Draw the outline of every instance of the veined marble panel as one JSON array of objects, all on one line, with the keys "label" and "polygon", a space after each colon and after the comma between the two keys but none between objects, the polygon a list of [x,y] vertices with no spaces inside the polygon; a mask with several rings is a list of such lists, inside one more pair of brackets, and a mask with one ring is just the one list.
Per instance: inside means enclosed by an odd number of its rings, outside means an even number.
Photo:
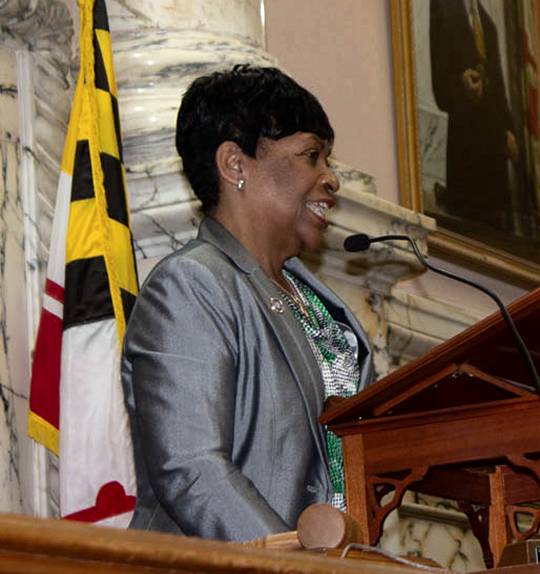
[{"label": "veined marble panel", "polygon": [[50,53],[31,53],[28,63],[29,82],[33,95],[28,103],[33,119],[31,133],[25,149],[34,170],[36,187],[34,191],[36,201],[35,214],[37,221],[38,244],[34,254],[35,258],[34,263],[39,273],[38,284],[42,285],[45,277],[46,265],[60,166],[69,117],[73,87],[73,81],[68,71],[56,68]]},{"label": "veined marble panel", "polygon": [[136,254],[138,258],[157,257],[162,257],[180,248],[195,235],[198,227],[198,202],[193,201],[171,206],[170,210],[163,209],[155,210],[146,210],[132,217],[132,225]]},{"label": "veined marble panel", "polygon": [[[20,479],[20,452],[18,442],[17,426],[16,403],[21,401],[12,391],[0,385],[0,512],[23,513],[23,502]],[[27,404],[26,399],[22,399],[23,404]]]},{"label": "veined marble panel", "polygon": [[11,142],[15,141],[18,133],[18,121],[16,101],[17,97],[16,62],[14,50],[4,48],[0,50],[0,104],[2,107],[2,113],[0,125],[0,139]]},{"label": "veined marble panel", "polygon": [[261,0],[221,0],[189,2],[182,0],[150,0],[135,2],[127,0],[108,0],[107,5],[111,29],[131,30],[137,33],[146,28],[165,31],[173,27],[177,30],[181,29],[189,31],[194,30],[215,32],[225,35],[241,38],[243,42],[260,46],[264,45],[264,28],[261,16]]},{"label": "veined marble panel", "polygon": [[423,556],[431,558],[442,566],[454,571],[465,572],[477,571],[485,568],[482,552],[479,542],[473,534],[466,516],[458,510],[455,502],[443,500],[436,497],[412,493],[407,493],[406,502],[399,512],[399,524],[398,528],[401,552],[414,556]]},{"label": "veined marble panel", "polygon": [[391,360],[391,367],[396,368],[424,354],[440,343],[464,330],[482,317],[462,308],[438,301],[419,296],[400,290],[398,284],[392,289],[391,296],[385,299],[384,314],[388,323],[388,350]]},{"label": "veined marble panel", "polygon": [[[23,229],[23,216],[19,186],[19,155],[18,142],[1,141],[0,146],[0,154],[2,166],[2,189],[0,193],[0,256],[2,260],[0,283],[2,312],[2,341],[7,363],[7,376],[2,377],[2,384],[22,396],[27,396],[28,386],[28,373],[27,369],[28,357],[27,335],[24,320],[26,303],[25,290],[24,242]],[[0,111],[4,107],[0,101]]]},{"label": "veined marble panel", "polygon": [[430,558],[443,567],[456,572],[471,572],[485,569],[481,546],[471,530],[468,518],[458,508],[456,502],[409,491],[405,493],[401,507],[389,514],[384,524],[384,530],[380,542],[381,547],[398,555]]},{"label": "veined marble panel", "polygon": [[335,160],[331,161],[331,166],[337,175],[339,179],[341,187],[346,189],[350,192],[357,191],[376,194],[376,186],[374,177],[371,175]]},{"label": "veined marble panel", "polygon": [[23,509],[22,502],[20,472],[21,453],[18,438],[16,403],[27,401],[27,389],[25,383],[28,379],[28,354],[24,319],[21,310],[25,308],[23,228],[23,217],[19,192],[19,141],[16,75],[16,59],[14,50],[0,47],[0,115],[2,122],[0,129],[0,162],[2,170],[0,180],[0,397],[0,510],[7,512],[19,512]]}]

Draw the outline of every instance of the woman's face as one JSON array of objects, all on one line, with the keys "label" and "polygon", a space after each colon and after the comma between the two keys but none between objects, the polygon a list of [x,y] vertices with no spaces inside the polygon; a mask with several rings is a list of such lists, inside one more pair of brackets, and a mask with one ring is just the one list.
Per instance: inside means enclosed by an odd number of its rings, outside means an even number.
[{"label": "woman's face", "polygon": [[292,135],[276,140],[262,138],[257,147],[255,159],[249,162],[245,200],[250,202],[250,213],[262,230],[272,233],[275,239],[276,247],[287,252],[287,256],[296,255],[302,249],[313,250],[319,247],[323,233],[328,225],[325,211],[335,205],[334,195],[339,187],[338,179],[328,165],[328,158],[331,152],[331,144],[310,133],[298,132]]}]

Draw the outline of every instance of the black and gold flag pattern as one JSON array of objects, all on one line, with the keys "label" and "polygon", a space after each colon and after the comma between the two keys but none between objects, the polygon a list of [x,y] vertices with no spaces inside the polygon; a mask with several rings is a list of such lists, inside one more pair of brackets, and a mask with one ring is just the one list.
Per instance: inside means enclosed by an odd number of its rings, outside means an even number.
[{"label": "black and gold flag pattern", "polygon": [[[111,43],[104,0],[95,0],[94,4],[81,2],[81,10],[86,10],[86,26],[92,26],[91,46],[81,46],[81,85],[79,91],[82,98],[82,110],[74,153],[70,213],[67,239],[64,314],[64,328],[114,316],[117,322],[117,328],[120,343],[137,291],[137,281],[127,205],[116,84],[113,71]],[[81,33],[82,40],[90,42],[90,35]]]}]

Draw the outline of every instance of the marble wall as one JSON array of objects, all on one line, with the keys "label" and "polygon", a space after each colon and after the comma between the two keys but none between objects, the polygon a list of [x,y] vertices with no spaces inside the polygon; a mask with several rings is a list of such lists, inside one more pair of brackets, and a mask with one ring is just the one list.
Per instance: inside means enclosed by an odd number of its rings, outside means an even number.
[{"label": "marble wall", "polygon": [[[39,313],[40,296],[50,235],[59,164],[77,63],[77,13],[75,0],[36,0],[31,3],[7,0],[0,4],[0,146],[2,173],[0,184],[0,327],[2,331],[0,359],[0,510],[53,516],[57,507],[55,460],[30,443],[25,434],[31,352]],[[181,172],[181,164],[174,149],[174,124],[179,101],[188,84],[198,75],[236,63],[277,64],[264,48],[264,31],[259,0],[202,0],[195,2],[188,0],[108,0],[123,136],[129,198],[138,260],[142,275],[161,257],[181,246],[194,233],[198,216],[197,204]],[[427,251],[426,236],[434,230],[434,221],[377,197],[376,181],[368,174],[336,161],[335,168],[342,182],[338,206],[333,212],[325,250],[307,261],[317,273],[348,302],[364,323],[374,348],[377,374],[381,376],[467,326],[477,318],[464,310],[399,291],[399,280],[423,271],[407,246],[377,245],[363,254],[344,254],[341,241],[350,233],[365,232],[369,234],[408,233],[417,239],[423,251]],[[446,543],[467,545],[470,536],[463,526],[463,536],[441,534],[440,526],[424,527],[410,512],[388,523],[383,544],[398,552],[429,553],[434,543],[439,549],[434,558],[462,569],[471,569],[475,559],[462,560]]]},{"label": "marble wall", "polygon": [[25,331],[24,314],[20,315],[20,310],[25,308],[25,286],[23,234],[23,215],[21,202],[19,169],[20,159],[20,138],[18,117],[16,55],[13,50],[0,49],[0,116],[2,120],[0,127],[0,156],[2,168],[0,183],[0,327],[1,331],[0,352],[0,508],[20,512],[24,510],[21,477],[22,444],[19,439],[23,429],[19,415],[24,409],[28,394],[28,342]]},{"label": "marble wall", "polygon": [[389,515],[381,542],[386,549],[398,553],[405,553],[410,556],[427,557],[454,571],[463,572],[470,572],[484,569],[481,547],[470,529],[468,521],[464,514],[458,511],[455,503],[434,497],[407,492],[401,507]]}]

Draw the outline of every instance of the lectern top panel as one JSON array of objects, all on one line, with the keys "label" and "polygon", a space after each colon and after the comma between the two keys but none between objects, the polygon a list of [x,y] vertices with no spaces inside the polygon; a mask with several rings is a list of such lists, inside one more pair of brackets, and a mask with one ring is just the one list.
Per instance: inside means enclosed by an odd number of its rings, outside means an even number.
[{"label": "lectern top panel", "polygon": [[[423,356],[400,368],[360,393],[329,408],[319,420],[324,424],[350,422],[362,417],[386,416],[393,413],[417,412],[455,406],[461,402],[465,404],[488,402],[527,396],[535,400],[535,392],[523,359],[517,348],[501,313],[497,311],[454,337],[439,345]],[[540,288],[514,301],[508,308],[525,343],[531,352],[536,367],[540,372]]]}]

